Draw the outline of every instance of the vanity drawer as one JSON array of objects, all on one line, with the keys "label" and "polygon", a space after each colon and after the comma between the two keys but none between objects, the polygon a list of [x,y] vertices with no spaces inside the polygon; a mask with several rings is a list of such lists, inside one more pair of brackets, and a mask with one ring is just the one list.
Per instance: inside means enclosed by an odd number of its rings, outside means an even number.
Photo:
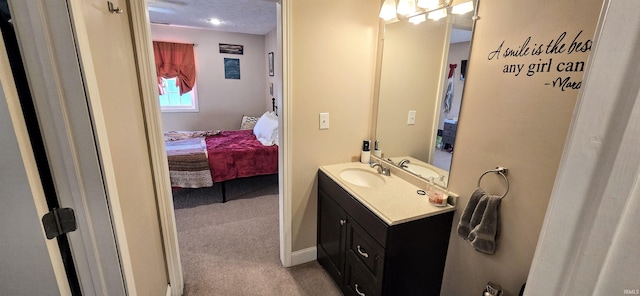
[{"label": "vanity drawer", "polygon": [[344,289],[345,295],[360,296],[377,296],[381,295],[381,285],[375,281],[375,279],[363,264],[358,260],[357,255],[350,251],[347,251],[347,263],[345,267],[345,278]]},{"label": "vanity drawer", "polygon": [[346,245],[348,251],[350,250],[355,256],[356,259],[360,261],[373,276],[376,283],[382,278],[385,253],[384,248],[379,244],[357,223],[353,221],[349,221],[347,231],[347,236]]}]

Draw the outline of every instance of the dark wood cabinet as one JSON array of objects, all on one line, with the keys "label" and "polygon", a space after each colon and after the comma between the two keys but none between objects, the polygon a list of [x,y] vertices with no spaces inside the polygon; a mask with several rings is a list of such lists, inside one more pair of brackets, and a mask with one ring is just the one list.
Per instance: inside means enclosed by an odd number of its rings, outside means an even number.
[{"label": "dark wood cabinet", "polygon": [[346,231],[346,226],[347,216],[345,211],[341,208],[330,198],[324,192],[320,192],[318,208],[323,214],[318,217],[318,223],[323,226],[318,228],[318,249],[321,249],[323,254],[321,263],[337,284],[342,284],[343,273],[345,258],[343,250],[344,250]]},{"label": "dark wood cabinet", "polygon": [[318,172],[318,237],[317,250],[318,260],[346,295],[362,296],[379,295],[439,295],[453,217],[453,211],[394,225],[388,225],[353,197],[323,172]]}]

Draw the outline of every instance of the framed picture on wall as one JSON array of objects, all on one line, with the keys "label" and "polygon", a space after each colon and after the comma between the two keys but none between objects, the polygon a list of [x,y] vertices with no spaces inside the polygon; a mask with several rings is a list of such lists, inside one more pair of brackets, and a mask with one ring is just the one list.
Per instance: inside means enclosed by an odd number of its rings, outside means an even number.
[{"label": "framed picture on wall", "polygon": [[243,45],[226,44],[220,43],[219,44],[219,51],[220,53],[233,54],[243,55]]},{"label": "framed picture on wall", "polygon": [[224,63],[225,79],[240,79],[240,59],[224,58]]},{"label": "framed picture on wall", "polygon": [[269,72],[269,76],[274,76],[274,54],[273,52],[269,52],[268,54]]}]

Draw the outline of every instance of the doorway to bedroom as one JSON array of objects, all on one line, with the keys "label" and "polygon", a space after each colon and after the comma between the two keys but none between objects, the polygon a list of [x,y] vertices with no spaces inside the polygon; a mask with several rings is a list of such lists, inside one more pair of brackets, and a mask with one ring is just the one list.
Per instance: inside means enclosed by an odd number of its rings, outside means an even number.
[{"label": "doorway to bedroom", "polygon": [[[270,279],[291,277],[280,262],[278,154],[278,126],[277,107],[281,101],[280,43],[277,34],[277,11],[279,7],[275,1],[204,1],[148,0],[151,35],[154,45],[154,52],[160,92],[167,95],[159,98],[161,105],[169,106],[161,114],[169,165],[177,233],[185,285],[185,295],[202,293],[225,294],[233,287],[234,294],[247,288],[247,294],[258,285],[267,286],[259,280],[268,273]],[[189,62],[176,71],[168,69],[157,61],[177,54],[158,54],[157,49],[166,47],[165,43],[190,48],[195,78],[192,82],[189,75],[180,75],[190,66]],[[190,56],[181,52],[181,56]]]}]

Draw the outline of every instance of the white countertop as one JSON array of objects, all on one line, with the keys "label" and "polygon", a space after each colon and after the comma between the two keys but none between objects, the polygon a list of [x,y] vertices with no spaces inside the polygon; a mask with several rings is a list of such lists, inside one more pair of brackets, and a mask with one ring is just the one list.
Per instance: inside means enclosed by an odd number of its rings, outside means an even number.
[{"label": "white countertop", "polygon": [[349,163],[345,163],[321,166],[320,169],[355,198],[373,212],[381,219],[389,225],[393,225],[456,210],[454,206],[449,205],[442,207],[438,207],[430,204],[426,195],[419,195],[417,191],[424,188],[420,188],[408,182],[393,174],[390,176],[379,175],[384,178],[385,184],[379,187],[374,188],[358,186],[350,183],[340,178],[340,174],[344,169],[355,168],[367,170],[378,173],[367,164],[356,162]]}]

